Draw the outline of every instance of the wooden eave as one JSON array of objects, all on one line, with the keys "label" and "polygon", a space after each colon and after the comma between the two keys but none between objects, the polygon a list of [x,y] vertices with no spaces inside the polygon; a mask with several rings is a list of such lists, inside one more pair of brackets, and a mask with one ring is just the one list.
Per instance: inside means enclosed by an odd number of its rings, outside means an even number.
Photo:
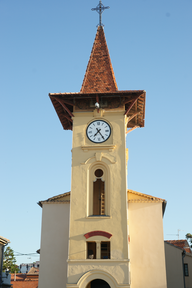
[{"label": "wooden eave", "polygon": [[[49,93],[49,96],[59,118],[64,130],[72,130],[73,126],[73,108],[74,106],[78,107],[78,101],[80,100],[87,103],[87,99],[92,99],[96,102],[103,100],[113,101],[115,100],[119,102],[119,105],[124,106],[125,110],[125,113],[128,118],[128,122],[127,127],[132,128],[136,126],[139,127],[144,127],[145,111],[145,102],[146,94],[145,90],[124,90],[120,91],[101,93],[83,93],[79,92],[71,93]],[[108,107],[104,107],[105,110],[111,109]],[[96,108],[92,108],[93,111]],[[89,111],[91,109],[89,106]],[[99,107],[102,108],[102,106]]]}]

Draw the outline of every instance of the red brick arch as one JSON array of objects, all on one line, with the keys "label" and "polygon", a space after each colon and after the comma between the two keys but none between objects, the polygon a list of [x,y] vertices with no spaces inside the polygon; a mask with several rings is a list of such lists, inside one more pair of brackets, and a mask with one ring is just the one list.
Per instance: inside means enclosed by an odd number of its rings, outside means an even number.
[{"label": "red brick arch", "polygon": [[103,236],[109,239],[112,237],[112,234],[109,233],[104,231],[92,231],[90,232],[89,232],[85,234],[84,235],[86,239],[87,239],[94,236]]}]

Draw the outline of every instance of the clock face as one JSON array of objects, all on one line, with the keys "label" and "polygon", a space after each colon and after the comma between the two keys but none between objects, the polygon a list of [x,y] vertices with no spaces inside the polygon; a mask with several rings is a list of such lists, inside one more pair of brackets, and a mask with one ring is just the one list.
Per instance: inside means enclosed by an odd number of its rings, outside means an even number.
[{"label": "clock face", "polygon": [[94,143],[102,143],[104,142],[110,137],[111,133],[111,129],[110,125],[106,122],[102,120],[96,120],[92,122],[88,125],[86,132],[88,139]]}]

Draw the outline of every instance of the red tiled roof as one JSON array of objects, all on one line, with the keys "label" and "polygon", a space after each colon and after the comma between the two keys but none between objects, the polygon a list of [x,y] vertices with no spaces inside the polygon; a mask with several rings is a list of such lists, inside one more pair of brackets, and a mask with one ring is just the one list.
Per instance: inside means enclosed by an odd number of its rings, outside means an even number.
[{"label": "red tiled roof", "polygon": [[11,283],[13,288],[38,288],[38,274],[34,275],[34,274],[31,275],[18,273],[15,275],[16,274],[11,274]]},{"label": "red tiled roof", "polygon": [[15,275],[16,274],[11,274],[11,281],[15,281],[14,280],[16,276],[16,281],[24,281],[26,277],[26,274],[18,273]]},{"label": "red tiled roof", "polygon": [[80,93],[92,93],[97,92],[101,93],[110,92],[115,92],[118,90],[116,80],[114,74],[108,49],[103,28],[103,27],[99,26],[96,35],[91,54],[88,64],[84,79]]},{"label": "red tiled roof", "polygon": [[175,246],[185,250],[187,253],[192,253],[188,243],[187,240],[167,240],[165,241]]},{"label": "red tiled roof", "polygon": [[31,281],[11,281],[12,287],[15,288],[38,288],[38,280],[35,280]]}]

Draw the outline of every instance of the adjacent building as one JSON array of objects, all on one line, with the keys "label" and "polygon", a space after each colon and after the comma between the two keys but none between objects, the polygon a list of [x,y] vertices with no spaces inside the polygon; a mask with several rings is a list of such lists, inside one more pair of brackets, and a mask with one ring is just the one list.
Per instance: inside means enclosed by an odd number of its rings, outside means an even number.
[{"label": "adjacent building", "polygon": [[7,273],[5,272],[3,272],[3,259],[5,246],[7,246],[10,242],[11,241],[7,239],[1,236],[0,237],[0,288],[9,287],[10,287],[10,280],[11,278],[8,272],[7,270]]},{"label": "adjacent building", "polygon": [[188,243],[187,240],[168,240],[170,241],[165,241],[165,251],[167,279],[167,287],[170,288],[174,287],[175,288],[192,288],[192,253]]}]

